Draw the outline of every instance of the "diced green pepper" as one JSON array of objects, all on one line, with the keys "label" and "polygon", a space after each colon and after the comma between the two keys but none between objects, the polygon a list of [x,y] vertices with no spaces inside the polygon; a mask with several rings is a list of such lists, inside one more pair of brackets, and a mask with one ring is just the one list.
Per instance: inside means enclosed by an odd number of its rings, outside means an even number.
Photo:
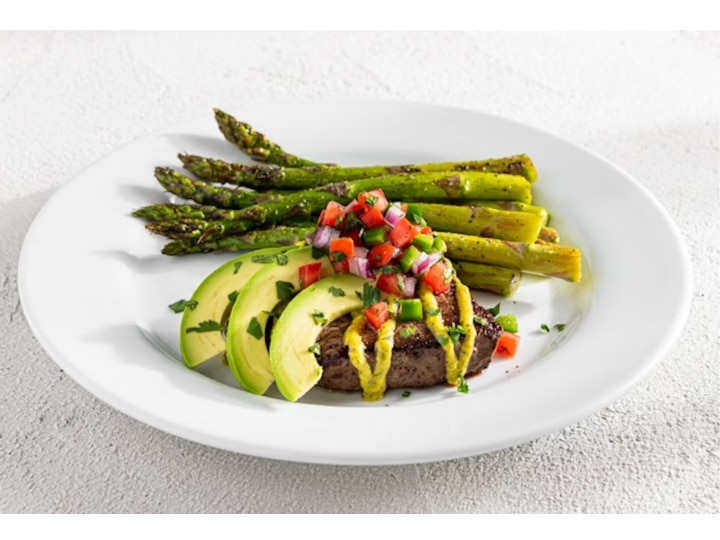
[{"label": "diced green pepper", "polygon": [[435,237],[430,252],[434,253],[435,252],[445,253],[447,250],[447,246],[445,242],[442,238],[438,237]]},{"label": "diced green pepper", "polygon": [[501,325],[504,330],[511,333],[518,333],[518,322],[516,316],[513,314],[504,314],[496,316],[496,322]]},{"label": "diced green pepper", "polygon": [[420,254],[420,251],[416,246],[410,245],[401,258],[400,262],[400,266],[403,272],[407,272],[411,269],[412,265]]},{"label": "diced green pepper", "polygon": [[423,234],[418,234],[412,239],[412,244],[428,254],[432,249],[434,240],[432,236]]},{"label": "diced green pepper", "polygon": [[398,312],[397,319],[402,322],[413,321],[420,321],[423,317],[423,309],[421,300],[416,298],[410,299],[402,299],[398,300]]},{"label": "diced green pepper", "polygon": [[368,245],[376,245],[384,243],[387,239],[388,235],[387,230],[383,227],[376,227],[374,228],[365,230],[362,236],[364,243]]}]

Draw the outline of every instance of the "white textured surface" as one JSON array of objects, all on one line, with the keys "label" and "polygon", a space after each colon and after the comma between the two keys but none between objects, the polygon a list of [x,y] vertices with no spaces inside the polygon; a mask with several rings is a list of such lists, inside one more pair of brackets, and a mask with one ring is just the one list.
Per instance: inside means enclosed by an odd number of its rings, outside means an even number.
[{"label": "white textured surface", "polygon": [[[0,512],[718,512],[720,508],[720,387],[719,292],[720,171],[718,141],[720,94],[720,33],[587,34],[387,33],[0,33],[0,314]],[[475,108],[537,126],[590,148],[630,172],[653,193],[674,219],[688,244],[695,272],[695,294],[685,333],[652,374],[617,402],[586,420],[545,438],[491,454],[441,463],[378,468],[316,466],[273,461],[219,451],[166,435],[109,408],[69,379],[36,343],[23,317],[17,291],[17,261],[23,237],[36,213],[55,190],[91,163],[124,144],[177,123],[207,115],[214,105],[231,111],[241,105],[288,99],[326,97],[388,98]],[[630,331],[637,321],[617,306]],[[658,290],[658,309],[662,309],[662,290]]]}]

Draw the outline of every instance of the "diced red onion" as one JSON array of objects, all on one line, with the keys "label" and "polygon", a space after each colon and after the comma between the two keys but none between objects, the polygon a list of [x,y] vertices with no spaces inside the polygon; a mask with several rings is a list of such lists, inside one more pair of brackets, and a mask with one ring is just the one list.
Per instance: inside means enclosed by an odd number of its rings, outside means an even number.
[{"label": "diced red onion", "polygon": [[348,268],[349,272],[362,278],[367,279],[374,279],[375,275],[369,263],[368,259],[359,257],[352,257],[348,259]]},{"label": "diced red onion", "polygon": [[395,203],[389,206],[385,214],[385,220],[390,226],[395,227],[398,223],[405,215],[400,206]]},{"label": "diced red onion", "polygon": [[420,252],[419,254],[413,262],[411,267],[412,273],[416,276],[422,273],[427,270],[428,266],[428,262],[429,256],[426,252]]},{"label": "diced red onion", "polygon": [[330,242],[340,236],[340,232],[339,230],[329,226],[323,226],[318,229],[315,234],[312,245],[317,248],[323,249],[329,247]]},{"label": "diced red onion", "polygon": [[414,297],[417,281],[415,277],[409,275],[405,275],[403,282],[403,288],[402,292],[404,297],[409,298]]},{"label": "diced red onion", "polygon": [[430,269],[433,265],[441,260],[443,256],[443,254],[439,252],[433,252],[428,255],[428,264],[426,269]]},{"label": "diced red onion", "polygon": [[354,251],[355,255],[353,256],[360,258],[367,258],[369,252],[367,248],[360,246],[355,246]]}]

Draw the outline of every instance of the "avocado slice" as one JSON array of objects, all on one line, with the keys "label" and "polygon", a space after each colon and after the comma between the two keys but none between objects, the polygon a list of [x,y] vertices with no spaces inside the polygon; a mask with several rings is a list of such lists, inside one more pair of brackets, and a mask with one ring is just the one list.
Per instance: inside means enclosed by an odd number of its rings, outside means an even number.
[{"label": "avocado slice", "polygon": [[239,291],[245,284],[264,264],[257,261],[264,257],[269,257],[283,250],[283,248],[266,248],[246,253],[232,259],[216,269],[205,278],[195,290],[190,301],[194,308],[186,307],[183,313],[180,331],[180,349],[182,357],[187,367],[194,368],[224,352],[227,347],[221,330],[199,331],[192,329],[200,329],[203,322],[212,321],[222,325],[231,305],[230,295]]},{"label": "avocado slice", "polygon": [[279,303],[288,300],[300,290],[299,269],[306,264],[321,263],[321,277],[325,277],[333,273],[332,265],[327,257],[313,258],[311,247],[299,247],[284,252],[282,257],[275,257],[253,275],[239,293],[228,321],[227,340],[227,357],[228,363],[240,386],[251,393],[262,395],[274,381],[269,358],[267,340],[265,335],[269,315]]},{"label": "avocado slice", "polygon": [[[368,281],[352,274],[343,273],[334,275],[319,281],[297,294],[289,303],[277,321],[270,345],[270,363],[277,387],[285,398],[291,401],[297,401],[315,385],[322,375],[322,369],[318,363],[313,350],[321,331],[328,323],[345,314],[363,308],[362,295],[363,287]],[[339,295],[340,289],[345,295]]]}]

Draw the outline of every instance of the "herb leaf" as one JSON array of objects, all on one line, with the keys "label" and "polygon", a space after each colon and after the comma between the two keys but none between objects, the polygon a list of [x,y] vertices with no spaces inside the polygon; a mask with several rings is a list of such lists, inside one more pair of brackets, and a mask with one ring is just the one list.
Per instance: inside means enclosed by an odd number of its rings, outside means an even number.
[{"label": "herb leaf", "polygon": [[490,314],[494,317],[498,315],[500,311],[500,302],[493,307],[487,310]]},{"label": "herb leaf", "polygon": [[544,323],[540,325],[540,330],[545,333],[549,333],[550,329],[547,324],[544,324]]},{"label": "herb leaf", "polygon": [[370,307],[374,305],[380,301],[380,292],[378,288],[373,285],[369,283],[364,283],[363,288],[362,299],[364,307]]},{"label": "herb leaf", "polygon": [[237,273],[242,265],[243,263],[243,261],[238,261],[234,263],[233,270],[233,274],[237,274]]},{"label": "herb leaf", "polygon": [[277,296],[279,300],[290,300],[293,296],[295,287],[293,283],[284,281],[276,281],[276,288]]},{"label": "herb leaf", "polygon": [[341,288],[333,286],[329,287],[329,291],[333,296],[338,297],[342,297],[346,296],[346,295],[345,291]]},{"label": "herb leaf", "polygon": [[324,313],[316,309],[312,311],[312,317],[316,325],[325,325],[328,323],[328,319],[326,317]]},{"label": "herb leaf", "polygon": [[440,314],[441,311],[440,308],[434,308],[427,310],[427,312],[430,315],[436,315]]},{"label": "herb leaf", "polygon": [[485,326],[489,323],[488,322],[487,318],[484,317],[474,316],[474,318],[473,318],[475,323],[481,326]]},{"label": "herb leaf", "polygon": [[230,303],[235,303],[236,300],[239,294],[239,291],[234,291],[228,294],[228,299]]},{"label": "herb leaf", "polygon": [[458,344],[460,339],[460,335],[465,335],[466,331],[462,325],[457,325],[453,324],[452,326],[446,328],[446,332],[450,340],[454,344]]},{"label": "herb leaf", "polygon": [[457,391],[460,393],[468,393],[469,391],[469,387],[467,382],[465,378],[461,375],[458,376],[457,385]]},{"label": "herb leaf", "polygon": [[199,333],[215,331],[220,331],[224,328],[219,322],[212,320],[207,320],[199,323],[198,327],[191,327],[186,329],[186,333],[196,332]]},{"label": "herb leaf", "polygon": [[412,391],[406,390],[402,392],[401,396],[402,398],[406,398],[410,396]]},{"label": "herb leaf", "polygon": [[553,326],[553,328],[559,332],[562,332],[565,328],[566,324],[558,323]]},{"label": "herb leaf", "polygon": [[247,332],[251,335],[257,339],[261,339],[263,336],[263,330],[259,322],[256,317],[252,317],[248,325]]},{"label": "herb leaf", "polygon": [[251,257],[251,261],[255,263],[262,264],[268,264],[273,262],[276,258],[275,254],[266,254],[262,255],[255,255]]},{"label": "herb leaf", "polygon": [[310,352],[316,356],[317,357],[319,357],[321,353],[321,348],[319,343],[314,343],[313,345],[308,348],[308,352]]},{"label": "herb leaf", "polygon": [[181,299],[173,303],[168,306],[173,312],[178,313],[183,312],[187,308],[193,310],[198,306],[198,301]]},{"label": "herb leaf", "polygon": [[400,337],[405,338],[409,338],[415,335],[416,331],[414,327],[410,326],[407,326],[400,329],[399,332]]},{"label": "herb leaf", "polygon": [[284,253],[280,253],[276,255],[277,264],[283,266],[287,264],[288,262],[288,257]]}]

